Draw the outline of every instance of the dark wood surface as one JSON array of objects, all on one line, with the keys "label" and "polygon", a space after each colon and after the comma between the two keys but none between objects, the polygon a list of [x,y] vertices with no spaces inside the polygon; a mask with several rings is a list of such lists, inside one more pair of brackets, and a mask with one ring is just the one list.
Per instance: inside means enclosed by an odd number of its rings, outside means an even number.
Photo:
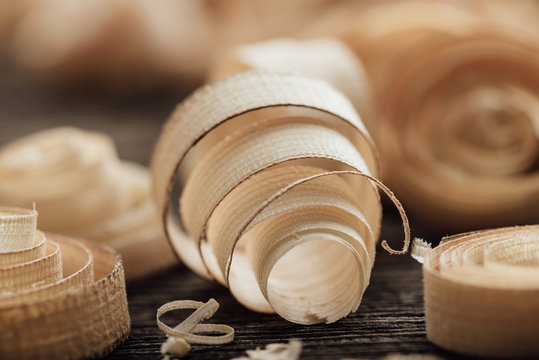
[{"label": "dark wood surface", "polygon": [[[414,354],[421,353],[435,354],[445,359],[462,358],[443,351],[428,342],[425,335],[421,266],[408,256],[389,255],[379,247],[370,285],[357,312],[335,323],[305,326],[290,323],[275,315],[264,315],[255,313],[244,308],[235,301],[226,288],[199,278],[183,266],[179,266],[145,280],[138,281],[128,285],[128,295],[132,326],[130,339],[106,359],[158,359],[160,344],[166,338],[155,325],[155,311],[162,303],[178,299],[190,299],[205,301],[212,297],[220,303],[220,310],[212,317],[211,322],[227,324],[235,328],[236,334],[234,343],[218,346],[194,345],[188,359],[228,359],[242,354],[245,350],[277,342],[285,342],[291,338],[301,339],[304,347],[301,359],[334,359],[349,358],[376,359],[392,353]],[[396,217],[385,221],[386,234],[393,240],[402,239]],[[176,316],[165,318],[171,325],[181,321],[188,313],[178,312]]]},{"label": "dark wood surface", "polygon": [[[239,305],[224,287],[202,280],[181,265],[147,279],[129,283],[127,289],[132,325],[130,338],[106,359],[160,359],[160,344],[166,339],[154,322],[156,309],[165,302],[180,299],[207,300],[213,296],[222,306],[211,321],[231,325],[237,332],[233,343],[220,346],[194,345],[188,359],[226,359],[242,355],[245,350],[275,342],[285,342],[291,338],[302,339],[304,347],[301,359],[332,359],[351,358],[374,359],[393,353],[429,353],[448,359],[461,357],[446,352],[429,343],[425,335],[421,267],[408,256],[391,256],[379,247],[371,281],[358,312],[333,324],[308,326],[294,325],[274,315],[263,315],[252,312]],[[171,92],[134,97],[106,97],[101,93],[76,92],[52,90],[48,86],[35,83],[26,76],[5,68],[0,68],[0,144],[38,130],[54,126],[69,125],[106,132],[116,140],[121,158],[147,164],[154,144],[163,122],[186,91]],[[402,241],[401,226],[395,214],[390,212],[384,221],[383,236],[395,245]],[[436,231],[423,229],[412,222],[413,235],[426,237],[433,240],[440,239]],[[174,316],[185,317],[187,313],[179,313],[167,318],[172,325]]]}]

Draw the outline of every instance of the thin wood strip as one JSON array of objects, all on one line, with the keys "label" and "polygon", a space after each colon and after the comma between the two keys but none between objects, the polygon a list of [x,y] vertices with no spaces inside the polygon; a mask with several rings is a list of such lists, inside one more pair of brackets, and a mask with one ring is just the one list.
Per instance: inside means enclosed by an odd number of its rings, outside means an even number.
[{"label": "thin wood strip", "polygon": [[[122,263],[119,255],[109,248],[89,244],[52,234],[46,234],[42,237],[48,239],[49,255],[24,263],[1,269],[2,276],[12,283],[11,292],[0,294],[0,351],[4,359],[28,359],[43,358],[74,359],[101,356],[109,352],[127,337],[130,327]],[[22,209],[14,209],[14,215],[18,216]],[[60,276],[49,280],[51,272]],[[37,216],[34,210],[27,210],[27,213]],[[13,253],[5,253],[0,255],[13,257]],[[12,276],[17,269],[16,278]],[[54,270],[61,264],[59,271]],[[35,226],[35,222],[26,226]],[[9,208],[2,211],[9,212]]]}]

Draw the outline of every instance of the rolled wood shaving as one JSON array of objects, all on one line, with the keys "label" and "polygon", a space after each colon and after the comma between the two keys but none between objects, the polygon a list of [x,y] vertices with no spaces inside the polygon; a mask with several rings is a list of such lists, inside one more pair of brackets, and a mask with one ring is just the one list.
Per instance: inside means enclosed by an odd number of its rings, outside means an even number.
[{"label": "rolled wood shaving", "polygon": [[386,95],[381,117],[384,137],[380,143],[385,162],[384,173],[390,186],[409,208],[423,218],[446,228],[468,229],[537,222],[539,205],[539,122],[536,115],[539,110],[539,69],[537,63],[539,48],[525,38],[515,38],[493,34],[483,34],[449,41],[402,68]]},{"label": "rolled wood shaving", "polygon": [[[382,357],[378,358],[381,360],[441,360],[442,358],[438,356],[429,354],[406,354],[394,353],[396,354],[392,354]],[[343,358],[340,360],[363,360],[360,358]]]},{"label": "rolled wood shaving", "polygon": [[[152,161],[152,172],[155,200],[162,213],[169,240],[182,260],[197,273],[227,285],[239,301],[253,310],[268,312],[275,311],[288,320],[300,323],[333,322],[355,310],[368,283],[374,258],[374,248],[380,232],[381,208],[377,187],[382,188],[399,209],[403,218],[406,238],[402,252],[393,250],[383,241],[383,245],[390,253],[406,252],[409,236],[408,224],[402,208],[391,192],[375,178],[378,171],[376,154],[369,136],[349,101],[323,82],[292,75],[280,75],[254,71],[232,76],[200,89],[180,105],[166,124],[156,147]],[[181,226],[169,208],[169,198],[177,171],[185,183],[180,199]]]},{"label": "rolled wood shaving", "polygon": [[[35,230],[37,214],[35,210],[16,209],[2,207],[0,211],[0,238],[4,240],[14,236],[9,233],[5,237],[5,224],[16,223],[25,231],[21,233],[36,233],[38,247],[42,248],[45,243],[50,255],[45,256],[32,250],[37,246],[26,248],[25,242],[11,241],[10,252],[0,252],[0,258],[8,257],[17,259],[17,253],[31,253],[36,258],[19,257],[26,262],[12,264],[2,263],[0,271],[0,351],[3,359],[31,359],[40,358],[73,359],[103,356],[128,337],[130,325],[125,289],[123,269],[119,255],[107,247],[89,244],[52,234],[45,234]],[[25,221],[26,217],[33,217],[33,222]]]},{"label": "rolled wood shaving", "polygon": [[425,294],[427,336],[430,341],[446,349],[469,355],[502,358],[537,358],[539,354],[539,344],[537,337],[539,330],[539,225],[503,228],[455,235],[444,239],[441,244],[426,255],[423,267]]},{"label": "rolled wood shaving", "polygon": [[139,165],[119,160],[112,139],[105,135],[74,128],[62,127],[44,131],[24,137],[4,146],[0,151],[0,204],[13,206],[30,207],[34,201],[40,213],[39,227],[46,230],[91,240],[112,246],[122,254],[129,279],[140,277],[173,264],[175,260],[165,239],[150,194],[150,180],[148,170]]}]

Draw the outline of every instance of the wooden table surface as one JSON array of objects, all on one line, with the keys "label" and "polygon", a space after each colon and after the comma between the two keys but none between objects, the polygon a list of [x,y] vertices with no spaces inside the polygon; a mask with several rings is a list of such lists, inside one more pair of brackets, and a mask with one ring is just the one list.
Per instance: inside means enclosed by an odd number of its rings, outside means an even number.
[{"label": "wooden table surface", "polygon": [[[106,359],[160,359],[160,344],[166,339],[155,323],[155,310],[165,302],[180,299],[207,300],[213,297],[220,303],[220,309],[210,321],[234,326],[236,333],[234,343],[218,346],[194,345],[187,359],[226,359],[242,355],[245,350],[276,342],[284,342],[292,338],[302,339],[304,348],[301,359],[334,359],[349,358],[376,359],[392,353],[410,353],[433,354],[445,359],[464,358],[444,351],[429,343],[425,335],[421,266],[408,256],[391,256],[379,247],[370,285],[365,294],[358,312],[333,324],[303,326],[290,323],[275,315],[261,315],[240,306],[224,287],[201,279],[181,265],[143,280],[127,284],[127,290],[132,325],[130,338]],[[99,93],[85,93],[53,90],[5,67],[0,67],[0,144],[35,131],[54,126],[69,125],[106,132],[115,139],[121,158],[147,164],[154,144],[163,122],[186,91],[126,98],[108,98]],[[401,225],[395,213],[388,211],[384,223],[382,236],[397,246],[402,240]],[[430,240],[439,240],[440,234],[435,230],[426,230],[412,221],[413,236],[423,236]],[[165,318],[173,323],[173,316]]]}]

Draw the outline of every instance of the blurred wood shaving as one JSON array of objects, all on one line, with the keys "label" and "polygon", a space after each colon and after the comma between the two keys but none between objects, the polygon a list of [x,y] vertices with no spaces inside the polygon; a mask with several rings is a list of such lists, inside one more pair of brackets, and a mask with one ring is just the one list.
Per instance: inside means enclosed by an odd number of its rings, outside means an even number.
[{"label": "blurred wood shaving", "polygon": [[429,340],[445,349],[472,356],[511,358],[536,358],[539,354],[539,344],[536,337],[539,332],[539,322],[537,316],[539,309],[539,225],[478,231],[447,237],[441,244],[426,255],[423,267],[427,334]]}]

